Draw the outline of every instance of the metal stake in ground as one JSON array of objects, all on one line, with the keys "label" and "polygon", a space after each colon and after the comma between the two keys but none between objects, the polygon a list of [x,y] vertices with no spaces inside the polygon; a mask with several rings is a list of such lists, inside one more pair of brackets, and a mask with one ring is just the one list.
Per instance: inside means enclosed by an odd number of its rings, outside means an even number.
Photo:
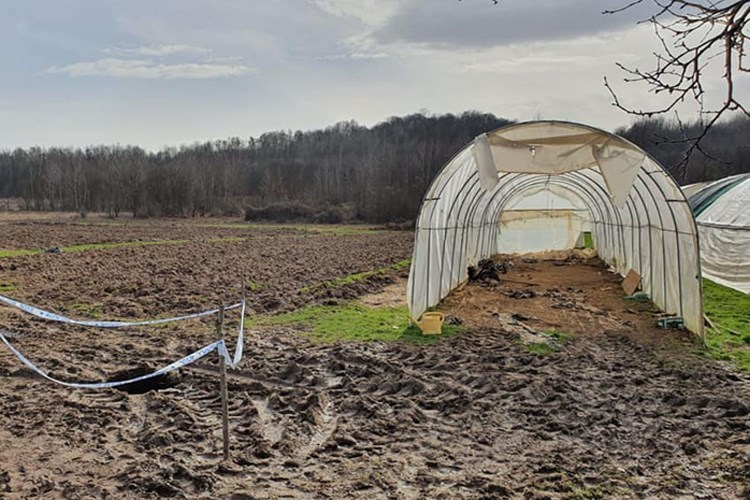
[{"label": "metal stake in ground", "polygon": [[[241,287],[241,291],[242,303],[244,304],[246,300],[247,281],[244,272],[242,275]],[[244,319],[243,317],[241,320]]]},{"label": "metal stake in ground", "polygon": [[[228,414],[228,397],[227,392],[226,361],[223,352],[219,357],[220,379],[220,386],[222,409],[223,452],[223,458],[225,461],[229,459],[229,437]],[[224,317],[224,306],[222,305],[219,310],[216,327],[217,329],[217,336],[222,342],[224,341],[222,332]]]}]

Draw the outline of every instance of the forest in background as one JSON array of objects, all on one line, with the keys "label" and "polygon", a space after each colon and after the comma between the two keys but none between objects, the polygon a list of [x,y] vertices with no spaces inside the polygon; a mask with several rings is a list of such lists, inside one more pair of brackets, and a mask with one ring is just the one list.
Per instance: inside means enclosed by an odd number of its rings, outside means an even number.
[{"label": "forest in background", "polygon": [[[276,131],[245,139],[237,137],[150,152],[134,146],[98,146],[86,148],[35,148],[0,151],[0,199],[15,200],[12,206],[28,210],[48,211],[103,212],[113,217],[131,213],[136,217],[169,216],[242,215],[252,220],[303,220],[332,223],[351,221],[384,222],[414,219],[429,183],[442,166],[475,136],[513,122],[487,113],[467,112],[460,115],[427,116],[420,114],[391,118],[368,129],[352,121],[313,131]],[[683,184],[715,179],[750,170],[750,119],[739,117],[716,125],[704,139],[703,148],[709,155],[693,154],[685,170],[679,166],[689,146],[681,139],[700,131],[699,123],[680,124],[664,119],[643,120],[615,131],[648,151]]]}]

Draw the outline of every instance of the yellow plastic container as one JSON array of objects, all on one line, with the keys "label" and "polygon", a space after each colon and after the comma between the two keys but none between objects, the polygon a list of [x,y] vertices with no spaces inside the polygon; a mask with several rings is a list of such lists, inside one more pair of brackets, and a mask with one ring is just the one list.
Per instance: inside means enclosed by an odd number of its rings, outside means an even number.
[{"label": "yellow plastic container", "polygon": [[424,335],[439,335],[442,331],[442,327],[445,317],[445,315],[441,312],[424,312],[419,320],[415,320],[414,322],[421,330]]}]

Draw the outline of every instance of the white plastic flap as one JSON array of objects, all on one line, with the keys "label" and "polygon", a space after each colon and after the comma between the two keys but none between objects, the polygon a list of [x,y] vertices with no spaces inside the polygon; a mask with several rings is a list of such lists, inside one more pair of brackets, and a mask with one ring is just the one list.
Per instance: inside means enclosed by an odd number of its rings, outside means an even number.
[{"label": "white plastic flap", "polygon": [[622,208],[625,204],[639,171],[640,166],[645,158],[645,154],[630,148],[624,148],[606,143],[601,146],[592,146],[592,153],[599,166],[610,194],[616,206]]},{"label": "white plastic flap", "polygon": [[488,138],[486,134],[481,134],[475,138],[472,151],[479,177],[481,187],[486,190],[490,190],[496,186],[498,182],[498,177],[496,165],[492,153]]}]

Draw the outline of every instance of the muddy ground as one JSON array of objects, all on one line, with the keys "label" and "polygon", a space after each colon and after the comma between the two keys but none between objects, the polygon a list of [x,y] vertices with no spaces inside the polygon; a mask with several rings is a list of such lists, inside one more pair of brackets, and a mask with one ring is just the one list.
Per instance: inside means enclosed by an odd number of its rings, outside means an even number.
[{"label": "muddy ground", "polygon": [[353,274],[384,269],[411,256],[412,235],[404,231],[376,231],[362,225],[337,229],[332,226],[303,230],[298,227],[261,227],[219,221],[210,224],[178,221],[157,221],[136,222],[103,226],[53,223],[7,223],[0,226],[4,234],[15,239],[17,248],[35,248],[23,239],[26,234],[36,244],[43,243],[63,246],[71,242],[91,244],[96,242],[96,234],[105,242],[151,242],[165,239],[181,241],[177,243],[98,249],[67,253],[41,253],[17,257],[0,257],[0,283],[12,286],[14,298],[71,312],[89,308],[92,315],[126,318],[146,318],[164,314],[174,315],[239,301],[243,276],[246,282],[249,305],[257,312],[289,310],[312,301],[351,297],[368,290],[371,283],[361,286],[338,287],[334,290],[319,285]]},{"label": "muddy ground", "polygon": [[383,227],[366,225],[339,226],[333,225],[266,224],[248,224],[236,218],[149,219],[126,217],[116,219],[100,216],[92,216],[82,219],[78,216],[37,213],[20,215],[0,212],[0,230],[2,234],[0,241],[0,253],[4,250],[39,250],[54,247],[66,247],[86,244],[159,241],[209,241],[297,234],[364,233],[377,231]]},{"label": "muddy ground", "polygon": [[[249,332],[243,368],[230,374],[231,462],[221,462],[220,404],[214,356],[171,376],[160,389],[136,395],[117,390],[94,391],[63,389],[33,375],[5,350],[0,350],[0,497],[137,498],[165,496],[219,498],[629,498],[744,498],[750,494],[750,379],[706,357],[688,333],[654,329],[654,313],[647,305],[623,301],[618,279],[594,259],[571,259],[556,262],[515,259],[500,283],[470,284],[449,297],[441,309],[462,321],[467,331],[432,344],[382,343],[313,344],[304,333],[281,327]],[[255,311],[289,310],[306,303],[338,301],[386,289],[374,303],[392,303],[404,279],[398,271],[338,290],[314,290],[317,283],[389,265],[409,256],[411,235],[404,233],[341,234],[254,232],[249,241],[115,249],[0,259],[0,281],[13,283],[17,289],[7,294],[79,316],[94,312],[79,305],[98,304],[96,313],[108,318],[146,317],[183,312],[237,297],[237,274],[247,273],[259,286],[248,296]],[[55,325],[30,319],[5,309],[0,320],[19,348],[58,378],[106,381],[138,366],[156,368],[214,339],[210,320],[158,328],[111,332]],[[547,354],[534,353],[526,344],[529,331],[565,333]],[[228,331],[236,331],[236,313],[228,316]]]}]

